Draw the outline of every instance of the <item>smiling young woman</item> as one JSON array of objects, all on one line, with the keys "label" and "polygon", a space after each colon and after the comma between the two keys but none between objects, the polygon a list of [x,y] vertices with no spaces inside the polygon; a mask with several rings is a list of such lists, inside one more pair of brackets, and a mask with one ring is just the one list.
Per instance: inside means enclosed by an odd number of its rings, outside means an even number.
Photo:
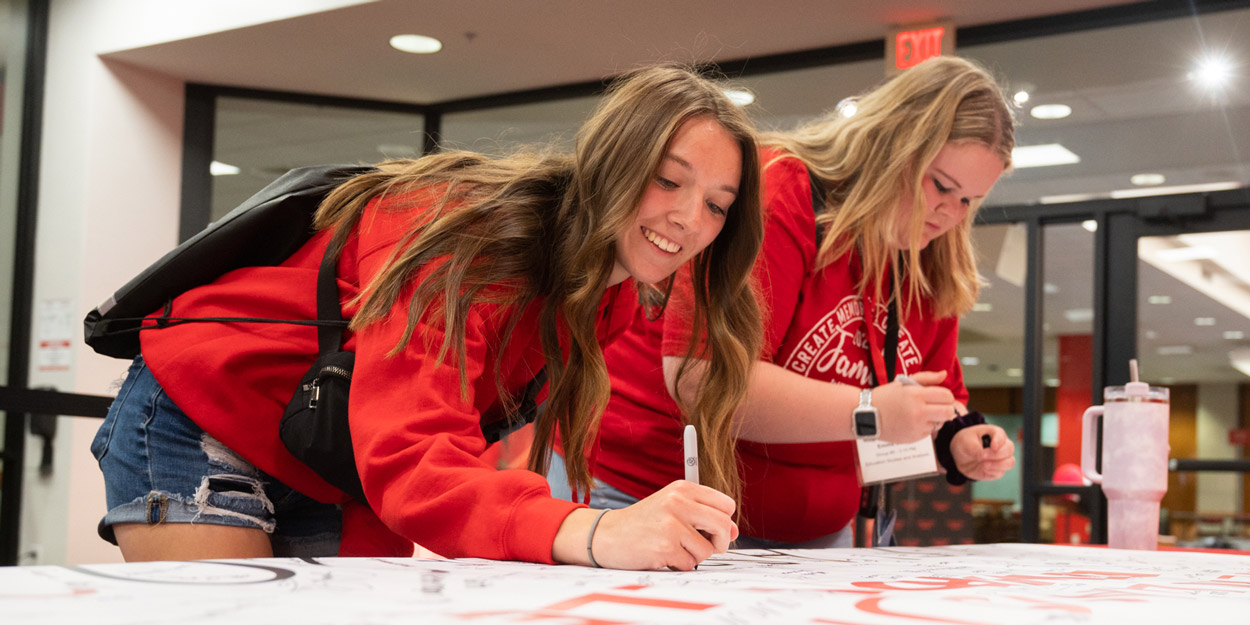
[{"label": "smiling young woman", "polygon": [[[766,316],[763,356],[752,366],[747,394],[729,431],[738,438],[738,466],[728,492],[740,493],[741,546],[851,546],[849,525],[858,507],[860,490],[850,441],[858,436],[851,418],[866,388],[879,416],[879,438],[889,442],[913,442],[944,428],[936,444],[949,480],[997,478],[1014,464],[1014,446],[1001,429],[961,416],[967,396],[956,355],[959,316],[971,308],[979,285],[969,233],[974,212],[1008,166],[1014,141],[1012,113],[998,85],[982,68],[959,58],[942,57],[921,63],[857,99],[857,112],[849,118],[837,110],[791,131],[763,134],[765,241],[754,271]],[[696,297],[678,288],[661,320],[637,315],[623,336],[605,350],[614,391],[603,421],[592,506],[626,505],[682,477],[680,463],[683,424],[705,419],[691,393],[713,362],[687,351]],[[889,373],[884,352],[891,298],[898,310],[896,369]],[[909,375],[919,386],[891,382],[891,373]],[[981,436],[990,436],[990,447],[982,448]]]},{"label": "smiling young woman", "polygon": [[[327,250],[338,255],[336,273],[343,318],[351,320],[343,348],[354,353],[348,422],[365,501],[352,500],[293,458],[278,441],[278,421],[300,378],[318,354],[316,327],[285,324],[203,323],[164,327],[142,333],[142,348],[92,447],[105,475],[109,511],[100,524],[101,536],[116,540],[128,560],[337,555],[407,555],[415,542],[441,555],[602,565],[619,568],[690,568],[737,537],[733,499],[708,487],[681,484],[607,517],[576,502],[552,498],[543,477],[556,433],[567,445],[563,465],[576,485],[590,486],[586,457],[610,391],[601,348],[619,334],[637,304],[635,290],[649,290],[685,263],[718,308],[697,307],[709,330],[708,350],[718,362],[701,394],[726,419],[741,399],[751,358],[759,344],[759,314],[748,282],[762,237],[757,146],[746,115],[723,95],[721,86],[680,67],[651,67],[634,72],[615,83],[578,135],[576,155],[524,152],[497,159],[466,152],[446,152],[414,160],[387,162],[336,187],[316,214],[317,235],[280,266],[244,268],[176,297],[167,314],[183,317],[317,318],[316,275]],[[531,471],[496,471],[479,460],[487,446],[480,425],[505,411],[541,369],[549,380],[546,407],[536,419]]]}]

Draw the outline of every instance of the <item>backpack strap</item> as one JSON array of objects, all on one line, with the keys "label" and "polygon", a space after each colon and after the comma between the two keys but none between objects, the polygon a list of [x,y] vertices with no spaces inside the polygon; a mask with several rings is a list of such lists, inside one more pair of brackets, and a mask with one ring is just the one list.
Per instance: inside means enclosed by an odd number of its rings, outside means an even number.
[{"label": "backpack strap", "polygon": [[342,341],[342,331],[348,324],[342,318],[340,305],[340,294],[337,283],[337,267],[338,253],[331,253],[331,249],[334,244],[332,240],[328,245],[318,271],[317,288],[318,353],[323,356],[341,349]]}]

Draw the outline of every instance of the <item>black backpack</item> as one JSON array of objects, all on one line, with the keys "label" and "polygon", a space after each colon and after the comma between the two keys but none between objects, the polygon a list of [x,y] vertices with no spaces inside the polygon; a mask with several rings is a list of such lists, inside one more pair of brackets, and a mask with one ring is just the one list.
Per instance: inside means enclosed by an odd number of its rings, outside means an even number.
[{"label": "black backpack", "polygon": [[[140,354],[139,332],[193,322],[277,323],[318,326],[319,358],[301,380],[281,420],[278,435],[292,455],[342,491],[364,501],[348,425],[347,407],[354,353],[341,351],[342,330],[349,323],[341,319],[335,273],[337,255],[325,254],[318,273],[317,320],[294,320],[228,317],[179,318],[168,315],[172,300],[183,292],[209,283],[233,269],[251,266],[275,266],[286,260],[313,236],[312,215],[329,192],[351,177],[375,171],[371,166],[327,165],[292,169],[223,217],[152,264],[94,309],[84,318],[85,342],[101,355],[130,359]],[[534,420],[539,410],[535,399],[546,382],[545,369],[539,371],[522,392],[513,412],[481,426],[488,444]],[[163,307],[165,315],[144,317]]]}]

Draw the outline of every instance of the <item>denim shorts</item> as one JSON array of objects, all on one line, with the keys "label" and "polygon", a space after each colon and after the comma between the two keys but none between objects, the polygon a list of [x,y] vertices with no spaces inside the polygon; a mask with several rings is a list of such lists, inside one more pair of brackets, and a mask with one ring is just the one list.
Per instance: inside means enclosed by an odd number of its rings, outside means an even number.
[{"label": "denim shorts", "polygon": [[[786,542],[746,536],[740,536],[730,547],[736,549],[782,549],[805,548],[853,548],[853,536],[851,527],[849,523],[839,531],[807,541],[799,542]],[[595,478],[590,495],[589,506],[594,509],[618,509],[627,507],[640,500]],[[547,473],[547,478],[553,497],[568,500],[573,497],[563,459],[560,455],[553,453],[551,463]]]},{"label": "denim shorts", "polygon": [[104,474],[108,511],[97,527],[101,537],[116,545],[113,526],[119,523],[199,523],[262,529],[269,535],[275,556],[300,557],[337,556],[342,524],[340,506],[315,501],[267,475],[210,436],[183,413],[165,393],[140,356],[136,357],[118,394],[90,447]]}]

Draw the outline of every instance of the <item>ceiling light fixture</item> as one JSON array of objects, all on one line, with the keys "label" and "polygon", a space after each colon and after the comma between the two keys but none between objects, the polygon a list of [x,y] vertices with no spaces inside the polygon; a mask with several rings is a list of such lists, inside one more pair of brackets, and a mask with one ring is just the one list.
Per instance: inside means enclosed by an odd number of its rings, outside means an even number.
[{"label": "ceiling light fixture", "polygon": [[216,161],[212,161],[210,164],[210,174],[213,176],[236,175],[241,171],[239,167]]},{"label": "ceiling light fixture", "polygon": [[1157,348],[1156,353],[1159,355],[1189,355],[1193,353],[1192,347],[1188,345],[1176,345],[1174,346],[1164,346]]},{"label": "ceiling light fixture", "polygon": [[1012,163],[1014,168],[1018,169],[1034,167],[1050,166],[1080,163],[1080,157],[1059,143],[1015,147],[1012,152]]},{"label": "ceiling light fixture", "polygon": [[1078,202],[1092,200],[1101,198],[1098,194],[1084,193],[1078,194],[1063,194],[1057,195],[1043,196],[1038,200],[1042,204],[1054,204]]},{"label": "ceiling light fixture", "polygon": [[980,364],[979,358],[974,356],[965,356],[960,359],[961,364],[964,366],[976,366]]},{"label": "ceiling light fixture", "polygon": [[1220,90],[1229,83],[1233,76],[1233,67],[1229,60],[1222,57],[1210,56],[1197,62],[1197,67],[1189,75],[1200,87],[1210,90]]},{"label": "ceiling light fixture", "polygon": [[746,106],[755,102],[756,98],[754,94],[750,91],[745,89],[724,89],[723,92],[731,102],[738,106]]},{"label": "ceiling light fixture", "polygon": [[1130,177],[1130,183],[1136,186],[1156,186],[1162,184],[1166,179],[1163,174],[1153,173],[1139,173]]},{"label": "ceiling light fixture", "polygon": [[1245,338],[1245,333],[1242,331],[1225,331],[1223,334],[1223,338],[1227,340],[1241,340]]},{"label": "ceiling light fixture", "polygon": [[836,104],[835,109],[840,116],[847,118],[854,116],[858,112],[857,98],[853,96],[842,99]]},{"label": "ceiling light fixture", "polygon": [[1072,323],[1080,323],[1093,321],[1093,310],[1088,308],[1084,309],[1069,309],[1064,311],[1063,315],[1066,320]]},{"label": "ceiling light fixture", "polygon": [[1243,186],[1241,182],[1233,181],[1187,185],[1115,190],[1110,193],[1111,198],[1116,199],[1189,193],[1210,192],[1239,188]]},{"label": "ceiling light fixture", "polygon": [[992,311],[992,304],[988,302],[974,302],[972,309],[973,312],[988,312]]},{"label": "ceiling light fixture", "polygon": [[1045,120],[1052,120],[1065,118],[1071,115],[1072,110],[1070,106],[1064,104],[1054,103],[1052,104],[1045,104],[1034,106],[1030,111],[1030,115],[1036,119]]},{"label": "ceiling light fixture", "polygon": [[1022,90],[1016,92],[1013,96],[1014,102],[1018,105],[1022,105],[1028,102],[1030,98],[1029,92]]},{"label": "ceiling light fixture", "polygon": [[1198,317],[1194,319],[1194,324],[1197,326],[1210,327],[1216,325],[1216,319],[1213,317]]},{"label": "ceiling light fixture", "polygon": [[394,48],[400,51],[417,54],[430,54],[438,52],[442,49],[442,42],[435,38],[421,35],[411,34],[403,34],[394,36],[390,38],[390,45]]},{"label": "ceiling light fixture", "polygon": [[1096,232],[1098,228],[1098,224],[1097,220],[1091,219],[1089,220],[1081,221],[1081,227],[1088,231],[1092,233]]},{"label": "ceiling light fixture", "polygon": [[1147,298],[1148,303],[1156,305],[1165,305],[1170,304],[1172,300],[1170,296],[1166,295],[1152,295]]}]

